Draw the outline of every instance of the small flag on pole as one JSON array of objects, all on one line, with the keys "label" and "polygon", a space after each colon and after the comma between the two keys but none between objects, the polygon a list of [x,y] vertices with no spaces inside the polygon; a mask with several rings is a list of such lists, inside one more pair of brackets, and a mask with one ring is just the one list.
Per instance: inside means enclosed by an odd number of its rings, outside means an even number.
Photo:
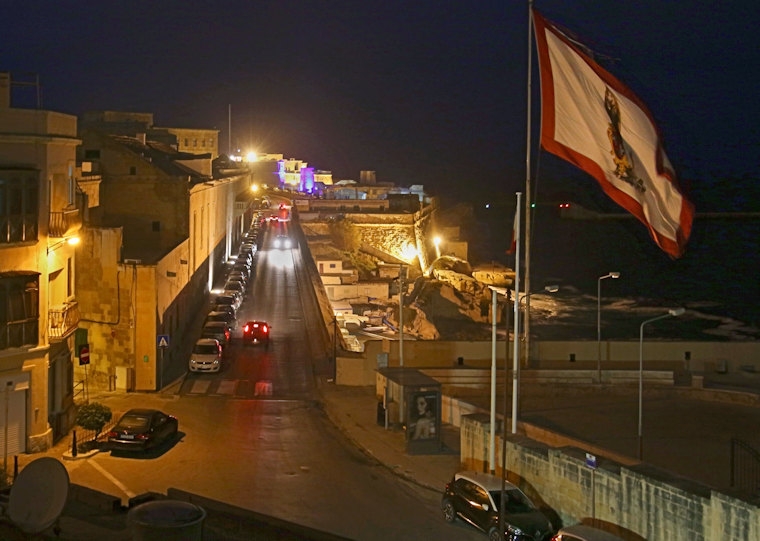
[{"label": "small flag on pole", "polygon": [[533,9],[540,69],[542,102],[541,147],[582,169],[594,177],[608,196],[644,224],[659,247],[674,258],[680,257],[690,236],[694,213],[693,205],[681,194],[673,169],[662,147],[659,131],[648,109],[634,93],[592,59],[552,24]]},{"label": "small flag on pole", "polygon": [[515,253],[516,249],[516,240],[519,223],[518,222],[518,217],[519,215],[516,208],[514,217],[513,226],[511,236],[510,244],[507,250],[506,249],[506,254],[511,254]]}]

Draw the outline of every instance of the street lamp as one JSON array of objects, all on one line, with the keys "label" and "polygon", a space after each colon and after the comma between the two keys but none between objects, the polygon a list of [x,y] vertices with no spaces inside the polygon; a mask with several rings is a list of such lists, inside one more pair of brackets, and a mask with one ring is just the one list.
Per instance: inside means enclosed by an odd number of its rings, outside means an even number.
[{"label": "street lamp", "polygon": [[598,373],[597,380],[600,384],[602,380],[601,369],[601,304],[600,300],[601,296],[601,281],[609,278],[616,279],[620,277],[620,272],[609,272],[609,273],[598,278],[597,301],[597,351],[598,355],[597,364],[597,369]]},{"label": "street lamp", "polygon": [[440,258],[441,256],[440,245],[442,241],[443,240],[439,237],[441,236],[436,236],[433,238],[433,242],[435,247],[436,254],[436,258]]},{"label": "street lamp", "polygon": [[684,314],[686,309],[682,308],[670,309],[667,313],[654,318],[648,319],[641,323],[640,328],[639,361],[639,380],[638,419],[638,456],[639,460],[643,460],[643,435],[642,431],[643,393],[643,334],[645,325],[656,321],[670,317],[676,317]]},{"label": "street lamp", "polygon": [[[512,434],[516,434],[517,430],[518,408],[519,382],[519,351],[518,347],[519,327],[519,306],[523,300],[530,297],[533,293],[526,293],[519,297],[515,309],[515,328],[516,332],[514,338],[514,350],[513,371],[513,385],[512,408],[512,419],[511,430]],[[558,285],[548,285],[544,287],[543,291],[550,293],[556,292],[560,289]]]}]

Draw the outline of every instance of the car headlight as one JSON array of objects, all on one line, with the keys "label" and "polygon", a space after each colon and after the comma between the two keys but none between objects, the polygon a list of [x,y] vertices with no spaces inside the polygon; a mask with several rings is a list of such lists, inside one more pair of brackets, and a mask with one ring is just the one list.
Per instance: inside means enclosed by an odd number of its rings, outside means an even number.
[{"label": "car headlight", "polygon": [[523,531],[519,528],[506,523],[506,537],[507,541],[516,540],[523,535]]},{"label": "car headlight", "polygon": [[213,363],[214,365],[218,365],[219,364],[219,360],[218,359],[214,359]]}]

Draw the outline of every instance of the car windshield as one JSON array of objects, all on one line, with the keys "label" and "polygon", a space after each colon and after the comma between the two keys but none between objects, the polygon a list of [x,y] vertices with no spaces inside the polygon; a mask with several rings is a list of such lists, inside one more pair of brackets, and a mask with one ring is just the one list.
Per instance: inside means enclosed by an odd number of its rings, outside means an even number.
[{"label": "car windshield", "polygon": [[[506,491],[505,513],[509,514],[524,513],[534,511],[535,507],[525,494],[519,490],[515,489],[511,489]],[[497,510],[500,510],[501,500],[501,491],[491,491],[490,494],[494,501]]]},{"label": "car windshield", "polygon": [[216,344],[196,344],[194,348],[193,353],[201,355],[215,355],[218,351]]},{"label": "car windshield", "polygon": [[126,415],[119,421],[117,429],[121,430],[144,431],[148,429],[150,420],[147,416],[133,414],[131,415]]}]

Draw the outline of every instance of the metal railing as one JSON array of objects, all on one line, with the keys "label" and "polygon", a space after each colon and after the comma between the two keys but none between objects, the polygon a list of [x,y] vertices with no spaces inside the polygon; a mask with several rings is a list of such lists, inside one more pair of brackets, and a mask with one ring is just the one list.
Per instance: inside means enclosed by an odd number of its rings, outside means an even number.
[{"label": "metal railing", "polygon": [[737,438],[732,438],[731,443],[730,466],[730,486],[755,498],[760,498],[760,452],[745,441]]},{"label": "metal railing", "polygon": [[48,233],[49,237],[62,238],[80,229],[82,225],[82,217],[79,207],[65,209],[59,212],[50,212]]},{"label": "metal railing", "polygon": [[48,312],[48,334],[50,342],[59,342],[67,337],[77,329],[80,319],[80,314],[78,308],[78,304],[75,300],[61,305],[49,307]]}]

